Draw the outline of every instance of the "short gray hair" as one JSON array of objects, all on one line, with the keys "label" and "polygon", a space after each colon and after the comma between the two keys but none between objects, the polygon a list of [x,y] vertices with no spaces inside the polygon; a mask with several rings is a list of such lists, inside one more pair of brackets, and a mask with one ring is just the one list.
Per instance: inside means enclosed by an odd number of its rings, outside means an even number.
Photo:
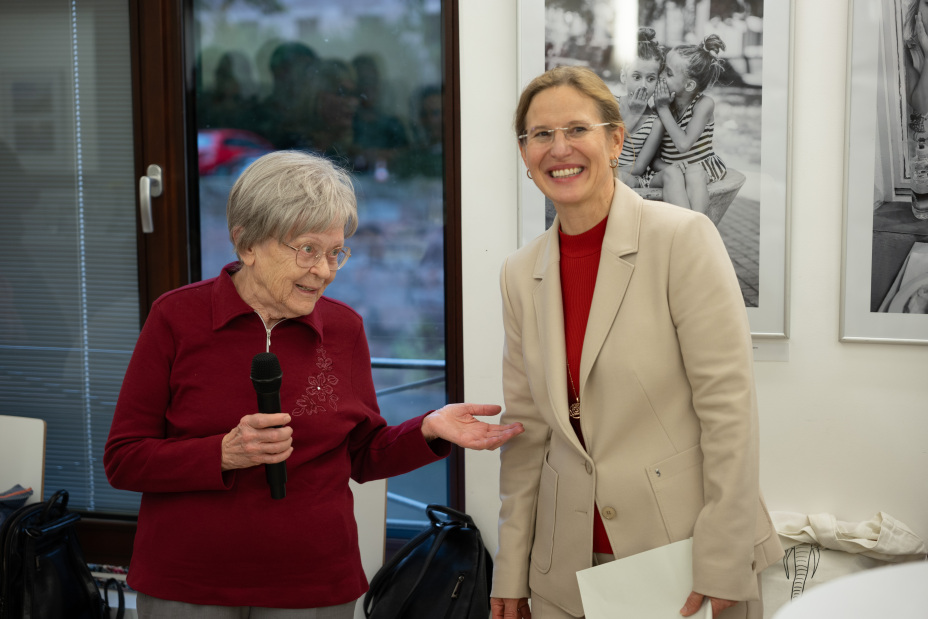
[{"label": "short gray hair", "polygon": [[[300,151],[284,150],[266,154],[255,161],[244,170],[231,189],[227,205],[227,221],[230,237],[237,254],[273,237],[282,242],[309,232],[324,232],[334,226],[342,225],[346,239],[355,233],[358,223],[356,198],[350,175],[324,157]],[[237,241],[234,232],[241,228]]]}]

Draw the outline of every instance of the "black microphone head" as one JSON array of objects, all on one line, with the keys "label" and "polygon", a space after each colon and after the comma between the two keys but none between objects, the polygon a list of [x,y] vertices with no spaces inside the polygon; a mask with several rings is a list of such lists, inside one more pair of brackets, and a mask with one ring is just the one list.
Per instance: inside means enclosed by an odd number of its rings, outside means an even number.
[{"label": "black microphone head", "polygon": [[268,393],[279,391],[282,380],[282,370],[277,356],[274,353],[266,352],[255,355],[252,361],[251,370],[251,379],[253,382],[255,390],[262,393]]}]

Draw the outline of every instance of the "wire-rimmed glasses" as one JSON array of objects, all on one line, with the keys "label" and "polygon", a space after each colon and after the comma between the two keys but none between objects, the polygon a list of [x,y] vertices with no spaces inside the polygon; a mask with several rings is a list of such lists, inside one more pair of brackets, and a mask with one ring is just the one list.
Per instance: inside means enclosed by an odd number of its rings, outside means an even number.
[{"label": "wire-rimmed glasses", "polygon": [[281,244],[295,251],[296,262],[299,267],[308,269],[316,266],[324,255],[331,270],[338,270],[344,266],[351,254],[350,248],[346,247],[337,247],[325,252],[321,251],[311,244],[304,244],[299,247],[295,247],[283,242]]},{"label": "wire-rimmed glasses", "polygon": [[614,124],[610,122],[601,123],[588,125],[580,124],[573,124],[567,127],[548,128],[546,127],[532,127],[525,133],[518,136],[518,140],[534,145],[547,145],[553,143],[557,131],[563,131],[565,138],[569,141],[579,141],[589,136],[594,129],[600,127]]}]

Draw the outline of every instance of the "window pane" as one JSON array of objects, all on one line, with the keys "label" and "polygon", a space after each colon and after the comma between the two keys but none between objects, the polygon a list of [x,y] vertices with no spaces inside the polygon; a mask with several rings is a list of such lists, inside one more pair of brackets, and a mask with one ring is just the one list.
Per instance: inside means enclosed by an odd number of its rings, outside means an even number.
[{"label": "window pane", "polygon": [[127,4],[120,0],[33,0],[0,4],[0,256],[0,414],[43,418],[47,423],[45,495],[62,488],[70,492],[70,506],[78,509],[135,512],[139,495],[114,491],[102,471],[102,455],[121,381],[138,333],[139,323],[131,87]]},{"label": "window pane", "polygon": [[[353,256],[325,293],[346,302],[364,316],[382,413],[391,424],[446,404],[444,264],[444,195],[442,145],[442,113],[441,6],[439,1],[376,0],[304,1],[297,0],[220,2],[194,2],[197,124],[202,277],[213,277],[234,258],[224,218],[228,192],[240,172],[258,156],[277,149],[301,149],[323,154],[351,172],[358,196],[360,229],[348,242]],[[425,503],[448,503],[446,461],[389,481],[388,519],[392,529],[411,519],[421,529]]]}]

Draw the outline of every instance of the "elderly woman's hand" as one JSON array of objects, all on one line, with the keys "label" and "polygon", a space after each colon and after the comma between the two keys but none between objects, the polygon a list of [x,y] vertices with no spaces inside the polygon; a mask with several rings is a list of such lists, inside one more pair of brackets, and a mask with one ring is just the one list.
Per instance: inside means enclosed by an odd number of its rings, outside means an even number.
[{"label": "elderly woman's hand", "polygon": [[525,428],[519,423],[504,425],[486,423],[477,419],[478,416],[492,416],[501,412],[501,407],[494,405],[484,405],[464,403],[448,404],[425,417],[421,426],[424,437],[429,441],[437,438],[441,438],[465,448],[480,450],[491,450],[496,449],[511,438],[523,432]]},{"label": "elderly woman's hand", "polygon": [[246,468],[262,464],[282,462],[292,454],[292,428],[285,425],[291,421],[290,415],[285,413],[263,414],[259,413],[243,416],[238,425],[222,439],[221,471]]}]

